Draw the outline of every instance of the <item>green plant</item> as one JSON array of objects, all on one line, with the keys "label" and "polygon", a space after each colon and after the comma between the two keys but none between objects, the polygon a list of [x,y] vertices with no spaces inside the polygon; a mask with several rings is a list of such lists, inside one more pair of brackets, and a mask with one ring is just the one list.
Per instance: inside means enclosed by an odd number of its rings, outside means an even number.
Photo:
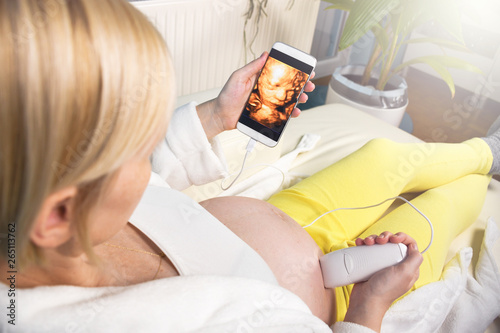
[{"label": "green plant", "polygon": [[[453,97],[455,93],[455,86],[448,68],[455,68],[480,73],[480,69],[461,59],[446,55],[446,47],[466,52],[470,52],[466,46],[463,38],[460,9],[458,0],[324,0],[332,4],[326,9],[339,9],[349,12],[339,46],[340,51],[347,48],[364,36],[368,31],[372,31],[375,37],[376,44],[365,69],[361,84],[366,85],[371,77],[375,67],[380,63],[380,71],[376,89],[383,90],[389,79],[406,67],[414,64],[423,63],[432,67],[442,78],[448,86]],[[405,62],[393,69],[393,65],[396,56],[403,45],[413,43],[432,43],[441,47],[444,55],[432,55],[415,58]],[[434,22],[440,25],[451,37],[450,39],[438,38],[410,38],[411,31],[429,22]]]},{"label": "green plant", "polygon": [[[245,55],[245,63],[249,62],[248,61],[247,50],[251,52],[252,56],[255,58],[256,55],[253,50],[253,45],[257,37],[259,30],[259,25],[262,18],[267,15],[266,8],[268,4],[268,0],[248,0],[248,8],[244,15],[243,39]],[[285,10],[290,10],[293,6],[295,0],[289,0]],[[253,31],[248,31],[251,30],[250,25],[253,25]]]}]

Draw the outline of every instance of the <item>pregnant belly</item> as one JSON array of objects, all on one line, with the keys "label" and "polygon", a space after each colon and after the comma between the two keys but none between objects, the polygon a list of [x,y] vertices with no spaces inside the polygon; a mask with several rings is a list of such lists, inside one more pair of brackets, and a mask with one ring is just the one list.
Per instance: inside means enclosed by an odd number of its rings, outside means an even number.
[{"label": "pregnant belly", "polygon": [[335,317],[335,311],[334,290],[324,288],[319,261],[322,252],[306,231],[291,218],[280,210],[264,201],[241,197],[223,197],[206,200],[200,204],[261,255],[273,272],[281,286],[291,291],[300,297],[309,307],[313,313],[327,323],[332,324]]}]

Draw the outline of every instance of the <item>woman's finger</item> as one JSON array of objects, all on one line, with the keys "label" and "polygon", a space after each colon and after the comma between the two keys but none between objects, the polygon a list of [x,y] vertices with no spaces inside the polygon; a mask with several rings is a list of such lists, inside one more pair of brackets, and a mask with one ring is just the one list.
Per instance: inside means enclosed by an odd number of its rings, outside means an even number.
[{"label": "woman's finger", "polygon": [[415,283],[419,276],[419,268],[423,261],[423,257],[421,253],[420,253],[416,244],[413,243],[408,246],[407,254],[406,258],[397,265],[397,268],[401,277],[402,278],[406,278],[408,281],[408,285],[411,286]]},{"label": "woman's finger", "polygon": [[378,244],[387,244],[385,243],[389,242],[390,238],[393,234],[391,232],[387,231],[385,231],[376,238],[375,242]]},{"label": "woman's finger", "polygon": [[235,75],[239,77],[246,79],[252,77],[258,73],[263,67],[268,56],[268,52],[264,52],[259,58],[255,59],[246,65],[234,72]]},{"label": "woman's finger", "polygon": [[315,84],[310,81],[308,82],[307,83],[304,88],[304,92],[312,92],[315,88]]},{"label": "woman's finger", "polygon": [[410,236],[404,233],[400,232],[393,235],[390,237],[390,241],[393,243],[402,243],[408,246],[412,244],[413,244],[417,245],[416,241]]},{"label": "woman's finger", "polygon": [[299,98],[299,103],[303,103],[307,102],[307,101],[309,97],[307,94],[304,93],[300,95]]},{"label": "woman's finger", "polygon": [[291,117],[294,118],[298,117],[301,113],[301,110],[297,108],[295,108],[292,112]]}]

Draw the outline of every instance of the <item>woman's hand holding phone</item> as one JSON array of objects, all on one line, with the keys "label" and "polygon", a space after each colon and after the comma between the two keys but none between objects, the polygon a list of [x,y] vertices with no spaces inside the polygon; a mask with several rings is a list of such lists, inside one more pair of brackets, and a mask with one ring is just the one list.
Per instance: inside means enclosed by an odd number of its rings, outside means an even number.
[{"label": "woman's hand holding phone", "polygon": [[267,146],[272,147],[276,146],[288,123],[289,119],[292,115],[308,82],[312,75],[317,62],[314,57],[293,47],[277,41],[272,47],[266,62],[260,73],[238,120],[236,128],[251,138]]},{"label": "woman's hand holding phone", "polygon": [[[269,54],[265,51],[261,56],[233,73],[228,80],[217,98],[206,102],[197,106],[197,112],[206,134],[209,140],[225,130],[230,130],[235,129],[238,120],[252,90],[254,86],[256,79],[264,65]],[[311,92],[315,89],[315,85],[311,82],[307,82],[303,92]],[[299,99],[299,103],[305,103],[309,97],[306,94],[302,94]],[[292,117],[296,117],[300,115],[300,110],[296,108],[292,112]],[[314,78],[314,71],[310,78]]]}]

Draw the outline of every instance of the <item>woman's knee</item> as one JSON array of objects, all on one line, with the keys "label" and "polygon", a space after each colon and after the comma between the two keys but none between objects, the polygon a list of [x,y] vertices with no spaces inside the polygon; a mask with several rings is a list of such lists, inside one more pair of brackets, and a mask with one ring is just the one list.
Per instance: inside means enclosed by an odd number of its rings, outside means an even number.
[{"label": "woman's knee", "polygon": [[439,203],[440,207],[455,211],[460,217],[474,220],[479,214],[483,206],[490,177],[476,174],[471,174],[444,185],[428,190],[427,196],[429,194],[431,202]]},{"label": "woman's knee", "polygon": [[366,143],[363,147],[364,149],[368,149],[382,153],[385,152],[390,151],[396,147],[397,143],[387,138],[379,137],[381,138],[376,138],[372,139]]},{"label": "woman's knee", "polygon": [[388,159],[391,160],[397,155],[398,149],[397,150],[398,143],[386,138],[374,138],[366,143],[360,150],[364,151],[366,153],[374,158],[379,161]]}]

